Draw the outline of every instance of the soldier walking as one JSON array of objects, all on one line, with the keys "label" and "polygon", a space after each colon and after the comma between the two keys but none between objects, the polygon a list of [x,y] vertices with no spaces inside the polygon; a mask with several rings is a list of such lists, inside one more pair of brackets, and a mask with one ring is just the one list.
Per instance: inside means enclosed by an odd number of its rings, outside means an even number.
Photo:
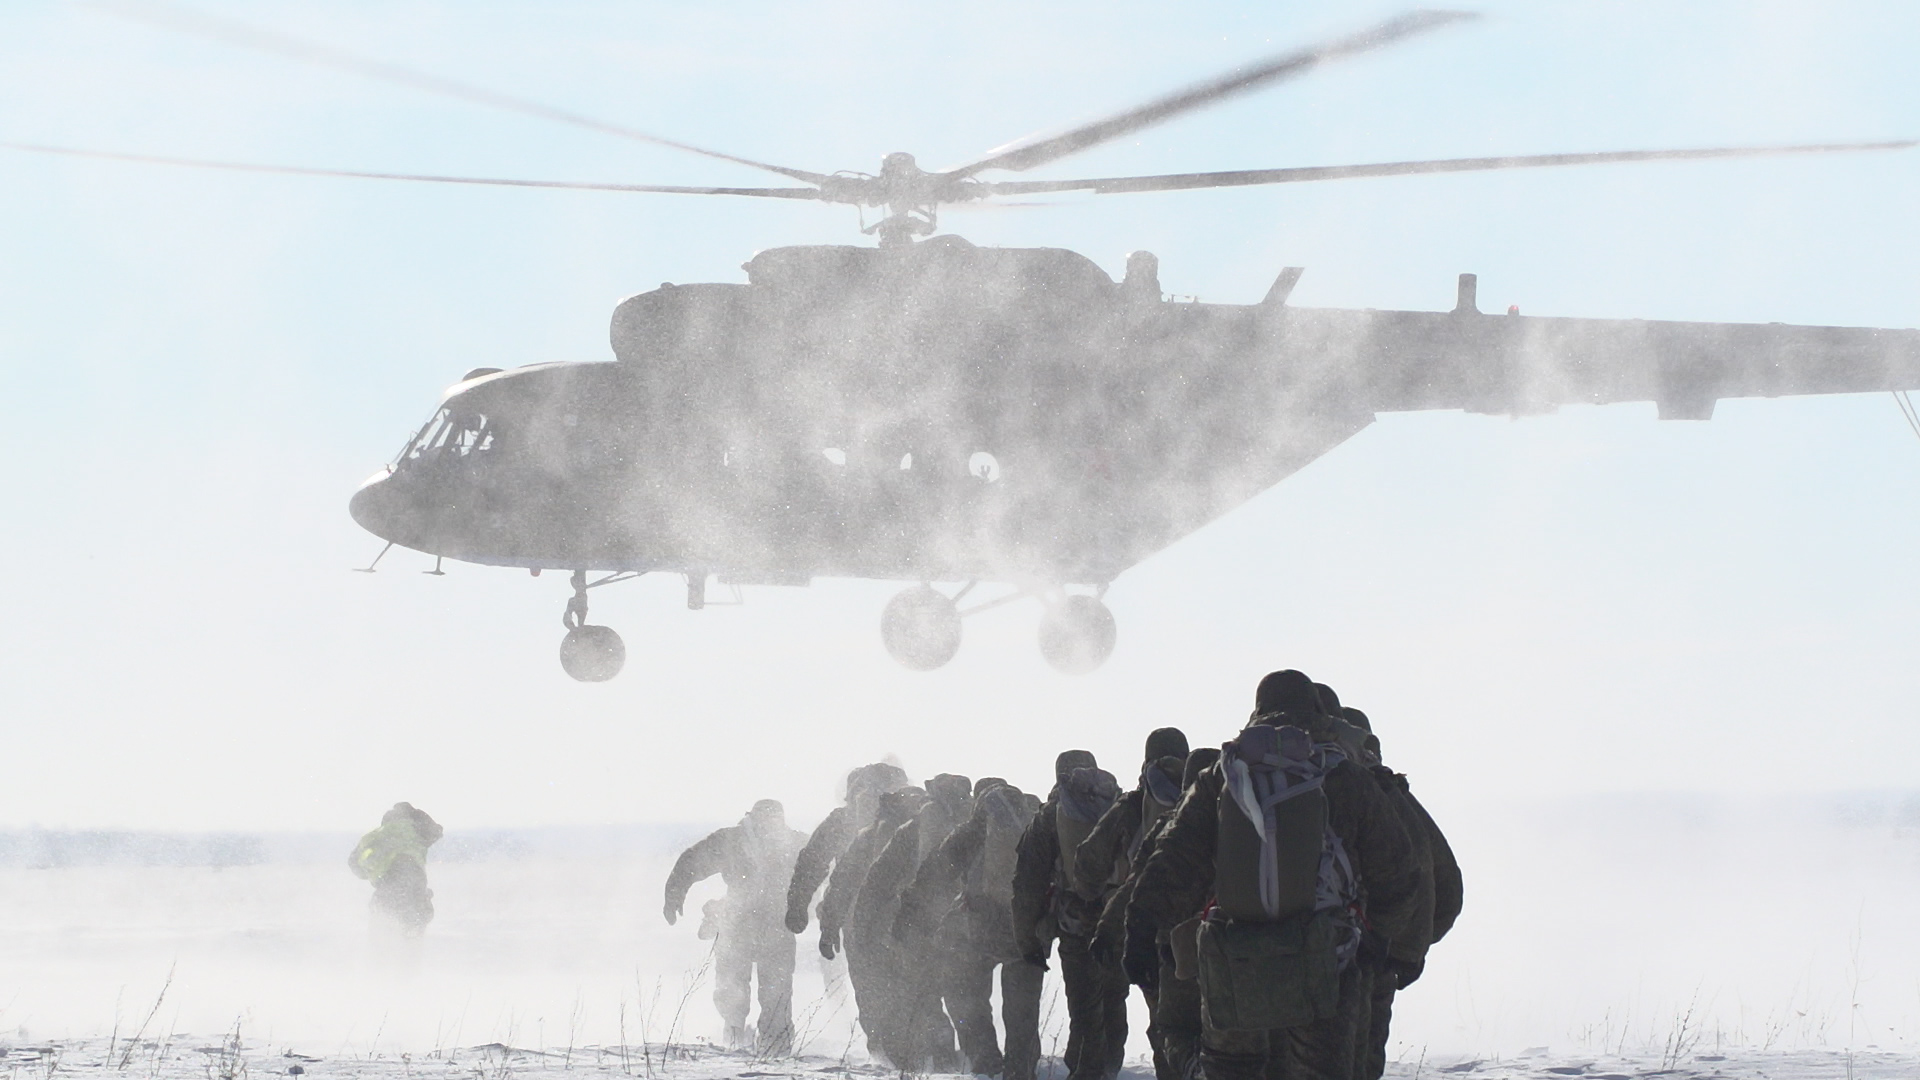
[{"label": "soldier walking", "polygon": [[[715,831],[682,853],[666,881],[663,915],[673,925],[682,913],[689,890],[695,883],[720,874],[728,889],[716,919],[714,1004],[724,1020],[726,1046],[780,1054],[793,1048],[792,981],[795,961],[795,936],[782,922],[784,894],[806,835],[787,827],[781,803],[771,799],[757,801],[740,824]],[[751,1037],[747,1025],[756,975],[760,1017]]]},{"label": "soldier walking", "polygon": [[384,814],[380,826],[362,837],[350,855],[347,863],[355,875],[372,883],[374,890],[370,905],[375,918],[396,926],[406,938],[419,938],[435,914],[425,870],[428,849],[442,838],[445,830],[429,815],[406,802],[398,802]]},{"label": "soldier walking", "polygon": [[808,926],[808,908],[815,893],[827,879],[834,864],[861,831],[875,819],[880,794],[908,785],[908,779],[903,770],[891,763],[879,762],[853,769],[846,778],[845,803],[828,814],[811,834],[794,862],[786,896],[785,924],[794,935],[802,934]]},{"label": "soldier walking", "polygon": [[1107,1080],[1118,1073],[1124,1056],[1126,982],[1088,956],[1087,945],[1097,923],[1106,881],[1082,882],[1075,877],[1072,854],[1120,794],[1113,775],[1099,768],[1091,752],[1074,750],[1061,753],[1055,763],[1056,784],[1021,838],[1013,883],[1012,906],[1016,939],[1027,962],[1045,970],[1046,960],[1057,938],[1070,1029],[1064,1059],[1070,1080]]},{"label": "soldier walking", "polygon": [[1419,958],[1401,945],[1414,914],[1419,881],[1411,841],[1397,811],[1365,766],[1347,758],[1310,680],[1295,670],[1271,674],[1259,685],[1253,719],[1187,793],[1141,872],[1128,909],[1128,977],[1152,979],[1141,960],[1152,955],[1138,940],[1188,920],[1212,900],[1196,940],[1203,1011],[1202,1061],[1207,1080],[1256,1080],[1273,1074],[1293,1080],[1353,1080],[1371,992],[1368,973]]},{"label": "soldier walking", "polygon": [[[1011,891],[1019,840],[1040,806],[1038,799],[992,777],[976,785],[972,815],[921,866],[903,901],[894,928],[895,938],[917,952],[935,957],[941,980],[941,995],[971,1073],[1008,1080],[1034,1080],[1040,1054],[1039,1017],[1043,969],[1025,961],[1014,939]],[[994,1028],[991,1000],[995,967],[1000,971],[1005,1052]]]}]

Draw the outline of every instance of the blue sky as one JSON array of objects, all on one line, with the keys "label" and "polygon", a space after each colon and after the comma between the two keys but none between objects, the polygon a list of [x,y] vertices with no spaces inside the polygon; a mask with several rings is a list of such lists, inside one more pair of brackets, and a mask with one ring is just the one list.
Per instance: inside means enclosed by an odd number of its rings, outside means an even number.
[{"label": "blue sky", "polygon": [[[1111,665],[1083,680],[1055,676],[1035,655],[1031,609],[981,616],[955,664],[930,676],[896,670],[876,640],[885,583],[750,590],[747,608],[684,612],[675,580],[642,581],[594,600],[630,647],[627,672],[605,686],[572,685],[555,664],[564,580],[462,566],[430,579],[425,558],[396,552],[377,576],[352,575],[380,546],[347,519],[344,502],[469,367],[604,358],[612,304],[662,281],[734,281],[754,250],[782,244],[859,242],[849,208],[244,175],[0,155],[0,450],[8,461],[0,720],[13,768],[0,793],[0,824],[332,828],[404,797],[471,824],[723,818],[770,794],[807,819],[829,805],[836,771],[887,752],[916,772],[996,773],[1038,787],[1056,749],[1085,744],[1127,771],[1147,728],[1176,722],[1207,743],[1229,735],[1265,669],[1300,665],[1373,713],[1393,758],[1441,802],[1514,792],[1912,787],[1920,447],[1887,395],[1723,403],[1710,424],[1658,423],[1649,404],[1576,409],[1520,421],[1445,413],[1390,415],[1296,477],[1125,575],[1110,593],[1122,640]],[[981,243],[1072,247],[1117,273],[1127,250],[1155,250],[1167,290],[1225,303],[1257,300],[1281,265],[1305,265],[1298,305],[1444,309],[1458,271],[1478,272],[1482,309],[1547,314],[1910,327],[1920,323],[1920,152],[1811,159],[1633,166],[1061,200],[1055,206],[947,214],[944,225]],[[886,4],[199,3],[296,35],[753,157],[819,170],[872,169],[892,149],[940,166],[1397,10],[1381,4],[973,4],[924,13]],[[1919,13],[1908,4],[1488,3],[1485,20],[1352,61],[1031,174],[1058,177],[1492,154],[1920,136]],[[190,38],[74,4],[21,0],[0,10],[0,139],[326,167],[663,183],[761,183],[759,174]]]}]

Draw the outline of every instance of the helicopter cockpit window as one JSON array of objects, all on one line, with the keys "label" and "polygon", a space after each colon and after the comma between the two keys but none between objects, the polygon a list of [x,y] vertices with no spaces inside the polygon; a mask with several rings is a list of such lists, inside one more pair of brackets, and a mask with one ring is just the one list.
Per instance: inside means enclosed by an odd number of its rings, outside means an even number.
[{"label": "helicopter cockpit window", "polygon": [[481,414],[472,414],[465,417],[455,418],[449,425],[452,434],[446,443],[448,451],[463,457],[491,449],[494,442],[494,434],[489,424],[487,415]]},{"label": "helicopter cockpit window", "polygon": [[980,480],[990,483],[999,479],[1001,472],[997,459],[990,452],[981,451],[973,453],[968,460],[968,471],[970,475]]},{"label": "helicopter cockpit window", "polygon": [[423,459],[462,458],[492,448],[495,438],[486,414],[471,413],[455,415],[450,409],[441,409],[425,426],[402,457],[402,462]]},{"label": "helicopter cockpit window", "polygon": [[431,452],[448,435],[450,411],[442,408],[434,416],[420,431],[407,449],[401,454],[401,462],[417,459]]}]

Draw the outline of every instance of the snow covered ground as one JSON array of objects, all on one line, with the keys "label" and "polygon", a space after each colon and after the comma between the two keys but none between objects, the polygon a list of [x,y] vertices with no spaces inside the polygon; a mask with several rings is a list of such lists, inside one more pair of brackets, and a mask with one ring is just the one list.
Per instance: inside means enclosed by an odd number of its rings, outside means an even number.
[{"label": "snow covered ground", "polygon": [[[1,1061],[12,1080],[54,1080],[58,1077],[127,1077],[142,1080],[266,1080],[270,1077],[309,1080],[724,1080],[735,1078],[885,1077],[892,1074],[875,1066],[827,1056],[767,1058],[697,1043],[682,1045],[575,1046],[542,1050],[494,1044],[439,1050],[423,1056],[387,1054],[327,1058],[289,1048],[252,1043],[231,1033],[213,1037],[182,1035],[130,1044],[98,1039],[9,1047]],[[1920,1055],[1878,1052],[1798,1051],[1751,1051],[1720,1054],[1568,1056],[1536,1052],[1505,1059],[1440,1059],[1393,1063],[1387,1075],[1395,1080],[1422,1077],[1468,1080],[1636,1080],[1660,1076],[1674,1080],[1908,1080],[1920,1074]],[[1152,1080],[1151,1066],[1142,1060],[1123,1069],[1121,1080]],[[1053,1060],[1042,1065],[1041,1080],[1061,1080],[1065,1071]]]},{"label": "snow covered ground", "polygon": [[[695,1047],[692,1058],[670,1057],[663,1073],[686,1078],[855,1071],[863,1059],[839,965],[819,961],[811,932],[803,939],[795,1008],[808,1042],[804,1061],[758,1062],[701,1047],[718,1036],[704,944],[687,921],[669,928],[659,914],[661,887],[674,854],[704,826],[478,831],[452,828],[431,869],[439,915],[422,943],[396,953],[368,936],[365,887],[342,864],[352,836],[186,837],[0,834],[0,1034],[8,1080],[39,1080],[52,1058],[29,1048],[58,1046],[58,1072],[106,1071],[222,1080],[204,1052],[238,1027],[252,1080],[312,1058],[313,1076],[455,1074],[480,1080],[588,1070],[662,1073],[660,1047]],[[1911,794],[1746,799],[1647,795],[1437,806],[1466,870],[1467,913],[1396,1009],[1396,1076],[1636,1076],[1676,1067],[1679,1075],[1825,1077],[1920,1076],[1920,924],[1910,918],[1920,887],[1920,817]],[[100,1063],[134,1035],[142,1044],[123,1071]],[[1064,1018],[1055,997],[1042,1045],[1057,1050]],[[654,1047],[652,1058],[619,1060],[619,1045]],[[485,1049],[488,1045],[549,1048],[546,1055]],[[695,891],[688,909],[717,892],[717,881]],[[1145,1052],[1136,1010],[1134,1054]]]}]

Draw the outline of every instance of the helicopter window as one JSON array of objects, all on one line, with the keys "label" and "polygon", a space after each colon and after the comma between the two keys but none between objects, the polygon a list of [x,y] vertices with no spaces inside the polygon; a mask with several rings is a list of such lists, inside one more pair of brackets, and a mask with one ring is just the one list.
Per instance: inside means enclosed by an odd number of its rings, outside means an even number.
[{"label": "helicopter window", "polygon": [[482,413],[457,419],[448,425],[452,434],[446,444],[449,451],[464,456],[491,448],[495,437],[488,423],[488,417]]},{"label": "helicopter window", "polygon": [[902,472],[911,470],[913,463],[913,455],[909,451],[900,459],[899,468]]},{"label": "helicopter window", "polygon": [[846,466],[847,456],[844,450],[837,448],[825,448],[822,452],[827,461],[836,466]]},{"label": "helicopter window", "polygon": [[417,459],[434,450],[445,441],[450,432],[450,411],[442,408],[424,427],[405,456],[409,458]]},{"label": "helicopter window", "polygon": [[993,454],[980,450],[971,455],[968,460],[968,472],[972,476],[989,483],[997,480],[1001,474],[1000,466]]},{"label": "helicopter window", "polygon": [[490,449],[494,444],[494,435],[484,414],[453,415],[449,409],[441,409],[427,424],[404,455],[406,459],[436,458],[444,455],[467,456],[473,453]]}]

